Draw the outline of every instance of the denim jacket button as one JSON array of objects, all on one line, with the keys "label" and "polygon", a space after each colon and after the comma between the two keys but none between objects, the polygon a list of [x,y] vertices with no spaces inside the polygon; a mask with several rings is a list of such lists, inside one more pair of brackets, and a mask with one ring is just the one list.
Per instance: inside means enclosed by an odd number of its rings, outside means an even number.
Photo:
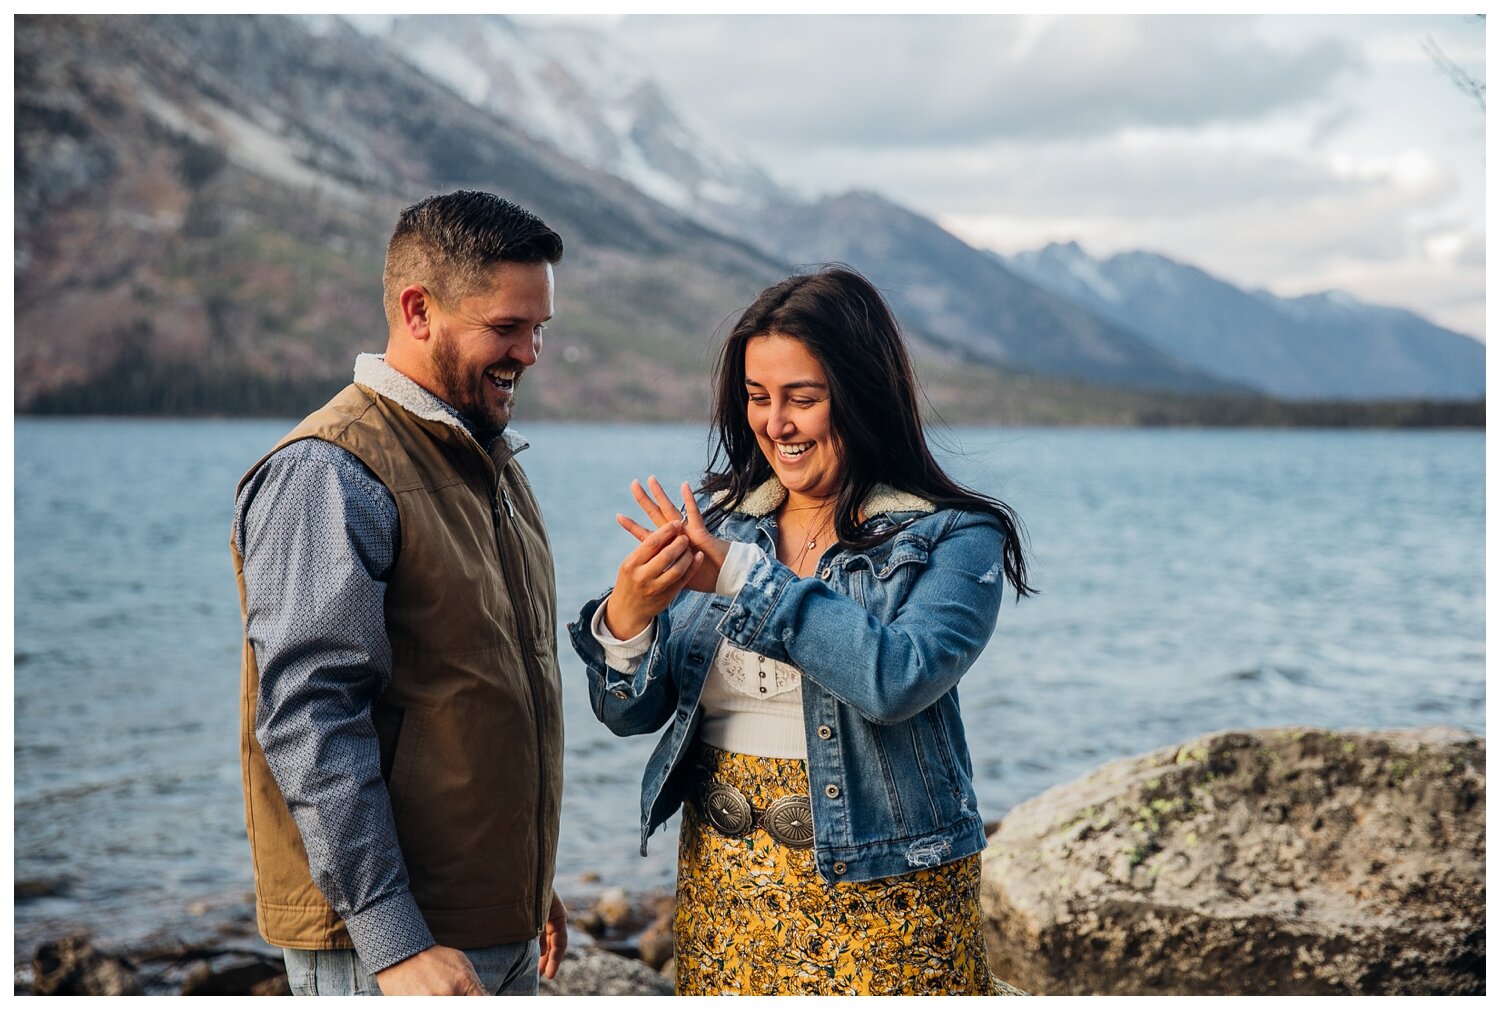
[{"label": "denim jacket button", "polygon": [[826,796],[831,799],[836,799],[840,794],[840,788],[834,784],[830,784],[826,786],[824,791]]},{"label": "denim jacket button", "polygon": [[832,869],[836,875],[843,875],[847,870],[847,864],[841,861],[838,861],[833,864]]},{"label": "denim jacket button", "polygon": [[628,697],[627,691],[623,689],[615,689],[612,693],[616,698],[624,700]]},{"label": "denim jacket button", "polygon": [[829,578],[831,574],[831,567],[824,567],[820,573],[820,578],[825,579]]},{"label": "denim jacket button", "polygon": [[831,739],[832,731],[830,727],[826,725],[820,725],[816,731],[819,738],[825,740]]}]

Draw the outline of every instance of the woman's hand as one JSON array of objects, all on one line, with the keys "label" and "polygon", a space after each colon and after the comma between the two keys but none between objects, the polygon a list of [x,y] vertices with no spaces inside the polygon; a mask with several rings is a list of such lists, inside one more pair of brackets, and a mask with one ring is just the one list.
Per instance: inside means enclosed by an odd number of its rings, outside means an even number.
[{"label": "woman's hand", "polygon": [[680,590],[687,586],[704,565],[704,554],[693,550],[680,519],[665,524],[653,532],[647,531],[621,515],[616,518],[629,530],[635,525],[644,534],[638,547],[627,556],[620,566],[614,588],[605,604],[604,620],[611,633],[621,640],[630,639],[644,630],[655,616],[663,611]]},{"label": "woman's hand", "polygon": [[[654,475],[648,478],[650,493],[637,481],[632,481],[632,494],[658,530],[672,524],[680,525],[694,550],[702,555],[702,563],[684,584],[685,588],[707,593],[715,591],[720,570],[728,552],[730,544],[709,532],[693,497],[690,485],[685,482],[681,488],[685,505],[680,510],[669,498]],[[644,544],[651,531],[624,516],[616,516],[621,525]]]}]

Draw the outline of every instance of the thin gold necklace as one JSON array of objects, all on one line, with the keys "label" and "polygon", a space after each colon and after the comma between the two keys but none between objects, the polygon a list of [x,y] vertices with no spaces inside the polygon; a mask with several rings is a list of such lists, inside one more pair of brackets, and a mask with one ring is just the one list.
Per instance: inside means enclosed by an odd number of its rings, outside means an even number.
[{"label": "thin gold necklace", "polygon": [[[828,523],[819,523],[813,530],[812,536],[808,537],[790,567],[795,571],[799,569],[809,552],[816,547],[818,538]],[[788,511],[800,511],[814,506],[808,506],[801,509],[788,509]],[[818,508],[826,508],[829,506],[818,506]]]}]

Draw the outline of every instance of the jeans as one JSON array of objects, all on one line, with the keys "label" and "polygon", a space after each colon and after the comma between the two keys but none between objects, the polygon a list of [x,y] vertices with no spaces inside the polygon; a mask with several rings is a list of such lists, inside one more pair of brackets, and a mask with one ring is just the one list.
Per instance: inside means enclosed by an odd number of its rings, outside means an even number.
[{"label": "jeans", "polygon": [[[294,995],[381,995],[380,987],[352,949],[302,950],[283,948],[290,988]],[[536,939],[482,948],[465,950],[483,985],[493,995],[536,995],[538,990],[539,943]]]}]

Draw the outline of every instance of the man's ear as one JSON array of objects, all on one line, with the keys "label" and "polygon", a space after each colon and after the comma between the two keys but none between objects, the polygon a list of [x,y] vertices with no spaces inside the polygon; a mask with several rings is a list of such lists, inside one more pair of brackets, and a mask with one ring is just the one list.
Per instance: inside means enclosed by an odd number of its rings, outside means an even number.
[{"label": "man's ear", "polygon": [[397,298],[403,323],[408,334],[415,340],[424,341],[430,336],[431,330],[430,313],[433,303],[430,293],[420,285],[412,284],[403,289]]}]

